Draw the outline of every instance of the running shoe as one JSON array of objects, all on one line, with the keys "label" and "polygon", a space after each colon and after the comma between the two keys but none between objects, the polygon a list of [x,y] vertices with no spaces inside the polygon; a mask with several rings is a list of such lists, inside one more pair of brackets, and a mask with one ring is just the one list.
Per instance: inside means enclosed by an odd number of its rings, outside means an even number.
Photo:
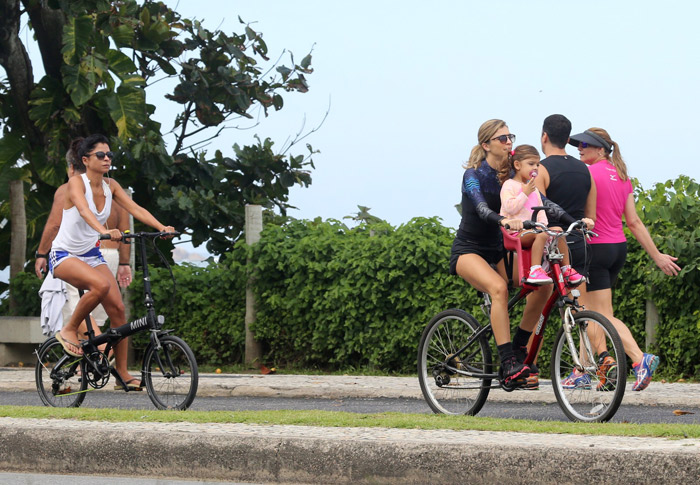
[{"label": "running shoe", "polygon": [[563,276],[565,280],[569,285],[574,286],[579,284],[583,281],[584,277],[576,271],[576,270],[569,266],[563,273]]},{"label": "running shoe", "polygon": [[641,391],[647,388],[651,382],[652,376],[661,361],[658,356],[651,354],[644,353],[642,361],[632,365],[636,378],[632,388],[633,391]]},{"label": "running shoe", "polygon": [[578,370],[574,369],[568,377],[562,381],[562,387],[565,389],[591,389],[591,379],[589,375],[584,373],[580,373]]},{"label": "running shoe", "polygon": [[615,389],[617,380],[617,362],[611,356],[607,355],[599,360],[596,374],[599,381],[596,388],[597,391],[612,391]]},{"label": "running shoe", "polygon": [[539,390],[539,372],[535,373],[531,371],[530,375],[527,377],[526,382],[523,388],[526,390]]},{"label": "running shoe", "polygon": [[500,374],[505,384],[510,385],[525,385],[525,379],[529,376],[530,372],[529,366],[519,362],[516,357],[513,355],[506,359],[501,363]]},{"label": "running shoe", "polygon": [[533,285],[544,285],[553,283],[553,281],[542,268],[541,266],[533,266],[531,269],[529,274],[525,281],[525,283]]}]

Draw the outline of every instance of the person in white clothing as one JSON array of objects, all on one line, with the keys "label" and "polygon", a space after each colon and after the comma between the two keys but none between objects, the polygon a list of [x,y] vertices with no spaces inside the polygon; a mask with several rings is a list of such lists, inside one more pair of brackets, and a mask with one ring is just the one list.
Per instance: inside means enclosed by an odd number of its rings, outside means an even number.
[{"label": "person in white clothing", "polygon": [[[43,231],[41,239],[35,255],[35,274],[41,279],[47,271],[48,263],[48,254],[53,240],[58,232],[62,219],[63,207],[68,185],[64,183],[55,191],[53,204]],[[130,252],[130,245],[110,240],[103,240],[100,245],[101,253],[115,277],[120,287],[124,288],[128,287],[132,280],[131,269],[129,264]],[[62,319],[56,319],[54,325],[54,331],[59,330],[63,325],[63,321],[68,322],[80,298],[78,289],[68,284],[63,283],[66,302],[60,312]],[[123,232],[129,229],[129,216],[125,209],[117,203],[113,203],[109,217],[106,224],[107,228],[116,228]],[[85,171],[85,166],[77,157],[76,153],[83,138],[74,139],[66,155],[68,179]],[[104,325],[108,317],[102,306],[98,305],[90,314],[97,326],[95,330],[96,334],[100,333],[99,327]],[[81,323],[78,335],[83,335],[87,331],[85,323]]]},{"label": "person in white clothing", "polygon": [[[70,319],[55,336],[68,354],[79,357],[83,354],[79,344],[78,327],[85,317],[101,302],[114,328],[126,324],[124,307],[117,283],[100,252],[98,235],[109,234],[113,240],[120,240],[122,233],[117,229],[108,229],[104,226],[109,216],[113,199],[137,219],[159,231],[174,232],[174,227],[163,225],[148,211],[132,201],[115,179],[105,180],[104,175],[108,173],[114,156],[104,135],[92,135],[83,140],[76,155],[86,167],[85,173],[69,179],[63,210],[63,215],[60,227],[49,254],[49,267],[53,275],[80,289],[87,291],[78,303]],[[116,369],[125,383],[130,387],[140,387],[140,379],[129,375],[126,364],[127,343],[124,339],[115,347]]]}]

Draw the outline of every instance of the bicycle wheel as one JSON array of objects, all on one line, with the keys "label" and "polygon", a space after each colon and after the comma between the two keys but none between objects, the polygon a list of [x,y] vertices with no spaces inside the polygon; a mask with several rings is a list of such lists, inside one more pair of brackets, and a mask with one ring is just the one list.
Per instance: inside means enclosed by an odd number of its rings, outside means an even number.
[{"label": "bicycle wheel", "polygon": [[146,352],[144,359],[143,374],[148,396],[158,409],[164,409],[185,410],[191,405],[196,395],[198,384],[198,367],[193,353],[187,344],[178,337],[167,335],[160,338],[161,349],[150,345]]},{"label": "bicycle wheel", "polygon": [[43,343],[37,352],[38,361],[35,368],[35,379],[38,393],[42,401],[46,406],[59,407],[79,407],[85,398],[85,392],[87,388],[87,381],[81,378],[83,367],[83,359],[70,356],[64,352],[62,345],[57,341],[55,337],[51,337]]},{"label": "bicycle wheel", "polygon": [[[552,384],[557,401],[565,414],[573,421],[594,422],[603,422],[613,418],[624,396],[627,372],[627,363],[622,342],[617,331],[607,318],[597,312],[583,311],[572,314],[567,307],[563,325],[556,337],[552,352],[551,371]],[[573,321],[570,342],[567,337],[564,327],[567,321]],[[604,347],[614,361],[601,359],[595,350],[602,352]],[[582,365],[582,369],[577,367],[576,360]]]},{"label": "bicycle wheel", "polygon": [[461,310],[451,309],[440,313],[431,320],[423,332],[418,349],[418,372],[420,385],[424,398],[435,413],[476,415],[482,408],[490,392],[491,379],[466,376],[448,368],[479,373],[493,373],[491,350],[485,337],[479,338],[457,356],[455,355],[481,327],[473,316]]}]

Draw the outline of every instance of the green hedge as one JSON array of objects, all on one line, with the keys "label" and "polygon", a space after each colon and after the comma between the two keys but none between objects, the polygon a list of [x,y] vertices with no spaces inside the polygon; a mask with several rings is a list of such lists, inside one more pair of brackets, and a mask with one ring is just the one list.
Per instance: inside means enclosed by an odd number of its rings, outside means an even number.
[{"label": "green hedge", "polygon": [[266,227],[259,244],[253,248],[256,278],[255,287],[259,300],[255,331],[257,336],[269,344],[270,358],[279,363],[294,362],[302,365],[338,368],[365,367],[399,371],[413,371],[418,340],[425,324],[438,311],[451,307],[462,307],[476,302],[475,292],[459,279],[448,275],[447,264],[453,233],[436,219],[418,218],[396,228],[384,223],[350,229],[338,221],[294,221],[282,227]]},{"label": "green hedge", "polygon": [[635,193],[638,213],[661,251],[678,257],[678,263],[682,270],[678,277],[664,276],[626,228],[628,239],[628,258],[614,294],[614,305],[616,316],[628,324],[640,347],[644,349],[645,337],[646,299],[653,301],[659,313],[659,325],[656,331],[656,343],[650,350],[662,358],[660,370],[662,374],[699,378],[700,372],[700,273],[700,186],[690,178],[681,175],[677,180],[659,184],[647,191],[638,186]]},{"label": "green hedge", "polygon": [[[157,313],[165,317],[165,328],[174,330],[174,334],[184,339],[192,349],[200,364],[218,366],[242,360],[245,341],[245,262],[229,257],[217,264],[211,262],[206,268],[187,264],[172,267],[176,288],[174,297],[172,280],[168,270],[161,267],[149,267],[151,279],[154,303]],[[145,315],[142,279],[136,276],[131,292],[134,318]],[[148,337],[146,333],[137,335],[134,343],[137,353],[145,348]],[[244,251],[240,250],[235,253],[244,256]]]},{"label": "green hedge", "polygon": [[[414,372],[418,340],[425,325],[436,312],[453,307],[463,308],[485,322],[475,291],[459,278],[448,274],[448,259],[454,231],[443,226],[438,218],[417,218],[396,228],[382,221],[351,228],[336,220],[297,221],[266,225],[260,243],[250,248],[241,243],[223,261],[203,267],[183,265],[174,268],[178,291],[176,299],[171,301],[171,284],[166,269],[153,269],[154,294],[158,311],[167,317],[167,325],[191,345],[200,362],[216,366],[243,361],[246,269],[246,259],[250,257],[258,308],[254,331],[264,344],[266,363],[332,369],[372,368],[393,372]],[[662,357],[662,375],[700,376],[700,301],[698,267],[700,263],[700,186],[685,176],[647,191],[637,188],[638,212],[662,251],[678,256],[683,270],[679,277],[664,276],[629,233],[629,255],[613,297],[616,316],[628,324],[643,349],[647,298],[653,301],[659,310],[660,322],[653,351]],[[28,273],[13,280],[12,287],[19,289],[21,312],[39,315],[38,279]],[[551,340],[560,322],[558,315],[553,315],[540,361],[546,371]],[[132,293],[137,315],[141,314],[141,288],[137,278]]]}]

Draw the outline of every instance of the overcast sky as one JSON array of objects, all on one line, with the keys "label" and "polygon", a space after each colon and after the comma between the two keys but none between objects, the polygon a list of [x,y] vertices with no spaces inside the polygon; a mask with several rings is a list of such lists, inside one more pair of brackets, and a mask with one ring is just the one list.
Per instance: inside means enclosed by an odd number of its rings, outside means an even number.
[{"label": "overcast sky", "polygon": [[238,16],[263,34],[274,60],[283,49],[291,50],[299,60],[313,48],[313,74],[309,76],[310,92],[286,95],[284,109],[261,122],[251,133],[230,131],[214,145],[227,151],[234,142],[246,142],[253,132],[281,143],[298,131],[305,118],[307,129],[321,122],[330,102],[330,112],[324,125],[306,140],[322,152],[314,157],[313,185],[292,191],[291,202],[300,209],[290,213],[297,218],[340,218],[357,212],[357,205],[369,206],[373,214],[397,226],[417,216],[439,216],[447,226],[456,227],[460,218],[454,207],[460,200],[462,166],[475,142],[480,123],[491,118],[505,119],[517,142],[539,146],[542,121],[549,114],[562,113],[572,121],[575,134],[595,125],[606,129],[619,144],[630,171],[647,188],[682,174],[700,178],[697,155],[685,153],[693,144],[700,83],[698,28],[700,1],[503,1],[499,2],[467,1],[279,1],[184,0],[166,2],[185,16],[199,18],[208,28],[242,32]]},{"label": "overcast sky", "polygon": [[[439,216],[447,226],[456,228],[460,218],[454,206],[459,202],[462,165],[475,143],[479,124],[490,118],[505,119],[517,142],[539,146],[542,121],[549,114],[562,113],[572,121],[575,134],[593,126],[604,127],[619,144],[632,176],[638,178],[645,188],[684,174],[700,180],[700,169],[694,149],[700,83],[698,19],[700,15],[700,1],[569,1],[507,0],[499,2],[469,1],[302,1],[167,0],[168,4],[186,17],[199,19],[208,28],[243,33],[239,17],[263,34],[274,61],[286,50],[293,52],[298,62],[312,49],[314,73],[308,77],[310,92],[285,94],[285,108],[265,118],[251,131],[228,130],[208,147],[232,155],[232,143],[248,144],[254,134],[274,139],[278,148],[305,125],[307,130],[319,124],[330,108],[325,124],[305,140],[322,152],[314,157],[313,185],[292,190],[290,202],[300,209],[289,212],[296,218],[339,218],[356,213],[358,205],[371,207],[371,213],[397,226],[417,216]],[[174,115],[162,100],[165,85],[147,95],[165,129],[170,126]],[[291,152],[304,153],[303,144]]]}]

